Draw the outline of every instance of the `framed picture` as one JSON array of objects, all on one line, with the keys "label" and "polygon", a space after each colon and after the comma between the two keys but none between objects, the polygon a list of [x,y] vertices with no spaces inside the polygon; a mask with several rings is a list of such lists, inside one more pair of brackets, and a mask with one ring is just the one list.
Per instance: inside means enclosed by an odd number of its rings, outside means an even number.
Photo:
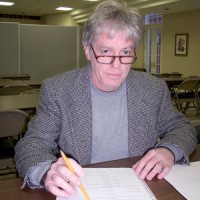
[{"label": "framed picture", "polygon": [[188,53],[188,34],[175,34],[175,55],[187,55]]}]

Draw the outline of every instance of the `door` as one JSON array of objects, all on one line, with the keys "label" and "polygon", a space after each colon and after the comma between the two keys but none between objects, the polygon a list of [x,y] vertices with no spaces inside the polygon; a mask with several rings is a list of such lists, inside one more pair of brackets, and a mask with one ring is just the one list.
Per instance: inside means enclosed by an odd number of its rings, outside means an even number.
[{"label": "door", "polygon": [[146,69],[147,72],[149,73],[156,74],[160,74],[161,62],[161,24],[155,24],[151,25],[146,25],[145,29],[144,42],[144,62]]}]

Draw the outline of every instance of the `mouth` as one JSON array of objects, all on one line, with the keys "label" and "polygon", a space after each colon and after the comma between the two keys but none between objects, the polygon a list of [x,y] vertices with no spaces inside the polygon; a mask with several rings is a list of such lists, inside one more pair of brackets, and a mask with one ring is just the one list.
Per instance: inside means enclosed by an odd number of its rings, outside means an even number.
[{"label": "mouth", "polygon": [[120,77],[122,75],[120,74],[108,73],[109,76],[116,77]]}]

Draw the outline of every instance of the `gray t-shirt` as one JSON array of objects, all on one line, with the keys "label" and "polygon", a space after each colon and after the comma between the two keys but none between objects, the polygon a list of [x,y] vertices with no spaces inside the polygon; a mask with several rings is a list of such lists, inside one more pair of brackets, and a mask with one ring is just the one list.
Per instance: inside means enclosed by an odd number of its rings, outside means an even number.
[{"label": "gray t-shirt", "polygon": [[92,128],[93,130],[92,135],[93,133],[92,140],[92,156],[91,163],[95,163],[124,158],[128,158],[128,117],[127,106],[126,85],[125,81],[116,91],[110,92],[104,92],[98,89],[91,83],[92,107],[92,114],[93,124]]}]

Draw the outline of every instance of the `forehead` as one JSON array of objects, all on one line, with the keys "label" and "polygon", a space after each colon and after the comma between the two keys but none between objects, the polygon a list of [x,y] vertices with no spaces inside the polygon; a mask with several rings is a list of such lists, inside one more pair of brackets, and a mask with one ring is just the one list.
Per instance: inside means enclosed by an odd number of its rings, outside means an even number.
[{"label": "forehead", "polygon": [[126,30],[119,26],[114,25],[116,24],[109,23],[105,23],[107,24],[101,25],[95,30],[96,33],[94,34],[98,37],[100,35],[105,35],[109,38],[111,39],[115,37],[116,35],[121,34],[122,34],[127,37],[127,40],[131,39],[131,37],[129,31]]},{"label": "forehead", "polygon": [[129,38],[126,33],[122,31],[114,33],[112,33],[108,31],[106,31],[99,33],[95,38],[94,42],[96,45],[100,45],[102,46],[106,45],[117,46],[121,46],[134,47],[134,41]]}]

